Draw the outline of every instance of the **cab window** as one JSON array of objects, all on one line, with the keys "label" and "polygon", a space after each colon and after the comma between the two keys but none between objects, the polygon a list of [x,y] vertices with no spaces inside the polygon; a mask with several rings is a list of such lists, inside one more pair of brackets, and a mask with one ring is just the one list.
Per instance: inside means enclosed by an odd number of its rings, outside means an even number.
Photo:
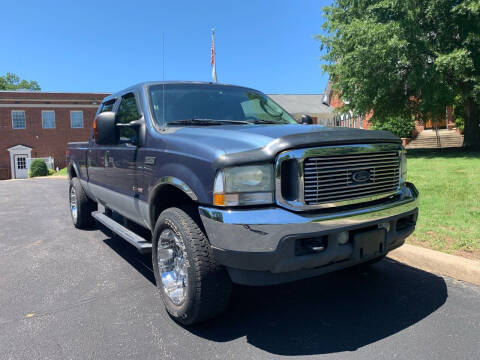
[{"label": "cab window", "polygon": [[[135,120],[138,120],[140,117],[135,97],[133,93],[129,93],[122,96],[117,112],[117,123],[128,123]],[[136,143],[137,137],[137,132],[134,128],[124,127],[119,127],[120,143]]]}]

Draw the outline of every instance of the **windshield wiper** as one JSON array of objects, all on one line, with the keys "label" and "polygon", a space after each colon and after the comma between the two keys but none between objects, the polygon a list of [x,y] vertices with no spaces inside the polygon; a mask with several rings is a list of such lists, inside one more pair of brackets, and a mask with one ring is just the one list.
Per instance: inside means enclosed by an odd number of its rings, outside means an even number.
[{"label": "windshield wiper", "polygon": [[280,121],[269,120],[258,119],[254,120],[248,122],[250,123],[257,124],[287,124],[289,123],[285,121],[279,122]]},{"label": "windshield wiper", "polygon": [[227,123],[232,124],[249,124],[249,121],[233,120],[216,119],[202,118],[193,118],[191,119],[185,119],[172,121],[167,124],[171,125],[169,124],[188,125],[196,125],[200,124],[205,125],[218,125]]}]

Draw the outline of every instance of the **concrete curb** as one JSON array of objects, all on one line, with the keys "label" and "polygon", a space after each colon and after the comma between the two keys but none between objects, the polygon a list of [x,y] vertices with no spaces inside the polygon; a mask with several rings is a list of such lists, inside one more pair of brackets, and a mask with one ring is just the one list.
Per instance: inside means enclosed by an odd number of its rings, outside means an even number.
[{"label": "concrete curb", "polygon": [[396,261],[430,272],[451,277],[460,280],[475,284],[480,285],[480,262],[428,249],[407,244],[404,245],[388,254],[388,257]]}]

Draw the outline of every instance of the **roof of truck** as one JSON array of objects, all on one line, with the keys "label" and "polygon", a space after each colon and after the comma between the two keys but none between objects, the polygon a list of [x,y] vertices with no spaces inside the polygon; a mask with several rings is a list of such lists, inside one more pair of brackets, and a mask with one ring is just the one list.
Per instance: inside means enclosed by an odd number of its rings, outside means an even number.
[{"label": "roof of truck", "polygon": [[242,88],[257,91],[259,91],[248,87],[237,85],[210,82],[196,81],[144,81],[146,82],[141,82],[124,89],[111,94],[111,95],[107,97],[102,101],[107,101],[113,98],[117,97],[122,94],[129,90],[139,89],[147,86],[167,84],[197,84],[217,86],[226,86]]}]

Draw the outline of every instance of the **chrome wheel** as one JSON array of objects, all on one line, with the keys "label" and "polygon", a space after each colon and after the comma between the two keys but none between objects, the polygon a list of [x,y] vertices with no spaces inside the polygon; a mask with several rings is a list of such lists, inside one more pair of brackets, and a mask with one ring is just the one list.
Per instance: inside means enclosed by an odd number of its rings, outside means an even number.
[{"label": "chrome wheel", "polygon": [[185,258],[181,241],[177,235],[170,229],[164,229],[160,235],[157,247],[157,257],[158,267],[164,292],[175,305],[181,305],[185,300],[187,292],[187,270]]},{"label": "chrome wheel", "polygon": [[77,198],[75,188],[72,186],[71,185],[70,192],[70,205],[72,217],[75,223],[77,220],[78,213],[77,204]]}]

